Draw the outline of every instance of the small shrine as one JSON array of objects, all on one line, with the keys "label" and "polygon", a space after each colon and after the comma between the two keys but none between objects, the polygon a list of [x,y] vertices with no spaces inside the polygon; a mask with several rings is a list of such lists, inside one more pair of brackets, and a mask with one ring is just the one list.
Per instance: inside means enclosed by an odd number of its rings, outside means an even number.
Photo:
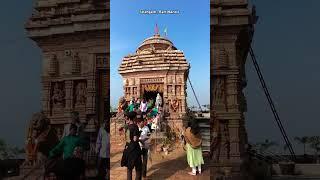
[{"label": "small shrine", "polygon": [[171,41],[166,37],[160,36],[159,32],[151,37],[145,39],[137,49],[135,53],[125,56],[122,60],[122,62],[119,68],[119,72],[123,79],[124,97],[128,103],[133,98],[143,98],[149,101],[150,99],[155,100],[158,92],[163,99],[162,108],[164,111],[165,117],[170,127],[175,130],[180,131],[183,125],[182,118],[186,111],[187,106],[186,99],[187,80],[190,67],[184,55],[183,51],[177,49]]}]

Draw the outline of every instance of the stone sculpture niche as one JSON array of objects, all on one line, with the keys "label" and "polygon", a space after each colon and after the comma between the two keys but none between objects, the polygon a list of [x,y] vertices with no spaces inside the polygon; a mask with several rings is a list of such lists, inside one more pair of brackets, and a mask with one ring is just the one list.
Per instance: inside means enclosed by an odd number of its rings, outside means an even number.
[{"label": "stone sculpture niche", "polygon": [[55,110],[60,110],[64,108],[65,106],[65,91],[64,82],[54,82],[52,83],[51,94],[51,101],[52,109]]},{"label": "stone sculpture niche", "polygon": [[74,93],[74,98],[75,106],[77,107],[81,106],[85,106],[86,102],[86,98],[87,92],[86,82],[84,81],[77,81],[79,82],[75,82]]},{"label": "stone sculpture niche", "polygon": [[225,100],[225,91],[226,93],[225,84],[225,78],[221,77],[214,77],[213,82],[213,103],[216,105],[220,105],[226,103]]}]

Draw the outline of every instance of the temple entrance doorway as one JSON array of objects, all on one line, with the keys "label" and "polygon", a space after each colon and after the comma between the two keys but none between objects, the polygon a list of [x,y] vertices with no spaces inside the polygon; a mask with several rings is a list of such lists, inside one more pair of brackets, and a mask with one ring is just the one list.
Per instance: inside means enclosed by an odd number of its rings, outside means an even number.
[{"label": "temple entrance doorway", "polygon": [[161,98],[163,98],[163,93],[162,93],[158,91],[144,91],[143,95],[143,99],[144,97],[148,103],[150,101],[148,100],[153,100],[154,104],[156,102],[156,98],[158,93],[160,94]]},{"label": "temple entrance doorway", "polygon": [[152,83],[148,84],[142,84],[141,87],[141,97],[146,99],[147,102],[149,102],[149,100],[153,100],[153,103],[157,102],[156,101],[157,93],[158,95],[158,92],[163,100],[163,84],[161,83]]}]

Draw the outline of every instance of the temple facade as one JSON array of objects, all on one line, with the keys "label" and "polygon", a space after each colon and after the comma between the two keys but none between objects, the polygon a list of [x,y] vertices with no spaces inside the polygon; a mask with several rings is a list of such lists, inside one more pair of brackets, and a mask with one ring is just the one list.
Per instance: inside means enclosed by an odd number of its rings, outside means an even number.
[{"label": "temple facade", "polygon": [[190,67],[182,51],[177,49],[171,41],[165,37],[161,37],[157,32],[155,35],[144,40],[133,55],[131,54],[123,58],[119,68],[119,72],[123,79],[124,96],[127,101],[129,101],[133,98],[144,98],[147,100],[155,98],[159,92],[163,100],[163,108],[167,115],[168,125],[178,131],[180,131],[182,127],[182,117],[186,112],[187,105],[186,100],[187,93],[186,93],[188,73]]},{"label": "temple facade", "polygon": [[211,1],[211,84],[212,92],[211,90],[212,128],[211,127],[212,140],[211,147],[213,156],[212,157],[211,171],[213,178],[220,174],[229,175],[236,179],[245,179],[245,173],[243,169],[247,156],[246,149],[248,143],[245,125],[244,112],[246,112],[246,102],[243,90],[246,86],[245,68],[245,64],[253,33],[253,25],[255,22],[255,12],[248,8],[248,0],[225,0]]},{"label": "temple facade", "polygon": [[34,6],[34,10],[30,18],[25,25],[29,37],[39,46],[42,51],[42,93],[42,111],[50,121],[50,125],[58,132],[58,136],[62,136],[63,126],[71,120],[71,112],[75,111],[79,112],[80,122],[88,121],[85,131],[90,135],[91,143],[87,158],[94,159],[95,155],[94,148],[97,131],[100,124],[108,119],[109,105],[109,36],[110,32],[109,23],[110,19],[109,14],[109,3],[104,0],[36,0]]},{"label": "temple facade", "polygon": [[[80,119],[83,120],[90,118],[89,124],[93,125],[95,120],[101,122],[104,120],[104,113],[109,105],[108,101],[109,87],[109,41],[109,29],[108,25],[109,18],[106,12],[110,10],[104,0],[97,1],[67,0],[38,0],[35,4],[34,11],[26,26],[27,31],[30,38],[35,41],[42,51],[42,110],[47,115],[51,122],[59,132],[62,127],[70,118],[70,112],[77,111],[80,113]],[[95,131],[94,127],[90,126],[88,131]]]}]

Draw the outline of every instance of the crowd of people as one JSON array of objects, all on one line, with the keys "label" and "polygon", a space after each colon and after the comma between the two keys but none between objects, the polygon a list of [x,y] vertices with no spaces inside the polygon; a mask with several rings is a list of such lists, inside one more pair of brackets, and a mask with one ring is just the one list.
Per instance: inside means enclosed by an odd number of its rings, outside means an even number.
[{"label": "crowd of people", "polygon": [[[149,99],[147,102],[146,98],[134,98],[134,97],[128,102],[129,103],[125,102],[124,103],[119,105],[118,109],[118,113],[124,113],[125,117],[128,117],[128,114],[133,112],[137,114],[137,116],[142,118],[145,124],[149,127],[150,131],[153,131],[160,128],[159,125],[160,118],[162,109],[162,99],[159,93],[157,95],[154,102],[154,99]],[[124,127],[123,127],[118,130],[123,133],[124,131]]]},{"label": "crowd of people", "polygon": [[124,134],[126,144],[123,152],[123,156],[121,162],[121,166],[127,167],[127,179],[130,180],[132,179],[132,170],[135,169],[136,173],[136,179],[141,179],[147,175],[147,166],[148,158],[150,147],[150,137],[151,133],[158,129],[160,121],[161,113],[162,99],[159,93],[155,100],[151,99],[147,101],[145,98],[133,98],[127,103],[121,104],[118,109],[118,113],[124,113],[125,121],[125,125],[118,130]]},{"label": "crowd of people", "polygon": [[[161,108],[160,95],[158,94],[156,101],[154,105],[152,99],[148,102],[144,99],[141,100],[132,98],[132,100],[126,106],[122,106],[122,108],[119,108],[119,112],[124,112],[126,121],[124,127],[121,127],[119,130],[124,133],[126,143],[123,151],[123,155],[121,161],[121,166],[127,167],[127,180],[132,180],[132,172],[135,168],[136,176],[135,180],[140,180],[147,175],[147,169],[148,157],[150,148],[150,136],[153,130],[158,127],[158,119],[160,114]],[[187,156],[187,161],[192,170],[189,174],[194,176],[203,172],[201,167],[204,163],[201,146],[202,144],[202,139],[200,133],[200,129],[197,122],[193,120],[188,123],[188,125],[184,133],[185,148]]]},{"label": "crowd of people", "polygon": [[[70,123],[65,125],[63,134],[59,142],[49,153],[49,158],[45,166],[45,176],[47,179],[70,180],[78,180],[85,179],[86,162],[83,157],[83,152],[90,150],[90,139],[87,134],[84,130],[88,122],[80,123],[79,112],[72,112],[72,117]],[[96,142],[96,153],[98,157],[97,164],[97,168],[98,172],[97,179],[101,180],[105,179],[109,179],[107,175],[110,169],[109,165],[110,163],[110,136],[109,123],[104,123],[100,128],[98,134]]]},{"label": "crowd of people", "polygon": [[124,130],[125,132],[125,138],[126,142],[121,162],[121,166],[127,167],[127,179],[130,180],[132,179],[132,170],[135,169],[136,173],[136,180],[140,180],[144,177],[146,177],[147,171],[147,166],[149,150],[150,140],[150,136],[151,132],[149,127],[146,124],[143,117],[137,118],[137,113],[133,111],[126,114],[126,126]]}]

